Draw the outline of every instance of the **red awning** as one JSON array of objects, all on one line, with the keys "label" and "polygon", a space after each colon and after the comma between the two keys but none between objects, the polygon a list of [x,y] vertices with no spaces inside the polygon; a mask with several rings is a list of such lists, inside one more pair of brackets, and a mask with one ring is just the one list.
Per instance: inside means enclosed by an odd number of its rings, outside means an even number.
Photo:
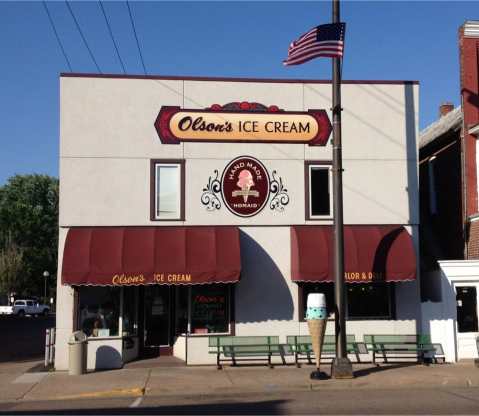
[{"label": "red awning", "polygon": [[125,285],[230,283],[239,281],[241,268],[240,257],[239,230],[235,227],[190,227],[165,226],[161,227],[88,227],[72,228],[68,231],[64,250],[62,272],[62,283],[72,285]]},{"label": "red awning", "polygon": [[[362,283],[374,281],[384,281],[388,282],[412,280],[416,279],[416,258],[413,243],[410,235],[404,227],[391,225],[355,225],[344,227],[345,275],[346,282],[357,283]],[[292,280],[307,282],[334,282],[333,249],[333,226],[296,226],[291,228],[291,244]]]}]

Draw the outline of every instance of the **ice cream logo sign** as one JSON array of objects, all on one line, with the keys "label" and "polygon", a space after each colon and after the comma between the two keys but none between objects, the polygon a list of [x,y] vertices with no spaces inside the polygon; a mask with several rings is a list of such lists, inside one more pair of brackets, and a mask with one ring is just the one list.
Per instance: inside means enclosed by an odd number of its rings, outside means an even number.
[{"label": "ice cream logo sign", "polygon": [[219,179],[219,170],[214,170],[214,176],[210,176],[207,184],[203,189],[201,201],[208,211],[213,211],[221,209],[223,203],[233,214],[243,217],[250,217],[259,213],[269,203],[269,209],[279,212],[284,211],[284,207],[289,203],[288,190],[284,187],[282,178],[278,176],[274,169],[271,173],[271,179],[267,170],[259,160],[248,156],[241,156],[228,163]]},{"label": "ice cream logo sign", "polygon": [[312,146],[322,146],[326,145],[332,129],[326,110],[316,109],[300,112],[291,112],[280,109],[274,105],[266,106],[262,104],[253,102],[234,102],[224,105],[214,104],[208,108],[195,110],[189,109],[182,109],[176,106],[162,106],[154,124],[162,144],[179,144],[183,142],[240,142],[263,143],[289,143],[308,144]]}]

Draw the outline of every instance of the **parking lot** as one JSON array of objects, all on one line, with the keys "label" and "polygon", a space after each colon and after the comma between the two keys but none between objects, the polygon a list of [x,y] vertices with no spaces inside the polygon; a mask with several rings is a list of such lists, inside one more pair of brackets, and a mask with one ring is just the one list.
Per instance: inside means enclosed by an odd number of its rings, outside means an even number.
[{"label": "parking lot", "polygon": [[44,356],[45,342],[45,330],[55,326],[55,315],[36,317],[29,316],[21,317],[0,315],[0,340],[1,344],[0,349],[0,362],[15,361],[20,361],[33,358],[38,358]]}]

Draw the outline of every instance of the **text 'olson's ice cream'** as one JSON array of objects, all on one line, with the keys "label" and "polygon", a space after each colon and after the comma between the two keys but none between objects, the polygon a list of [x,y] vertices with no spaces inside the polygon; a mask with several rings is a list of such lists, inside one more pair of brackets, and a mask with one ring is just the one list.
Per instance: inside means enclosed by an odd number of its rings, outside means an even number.
[{"label": "text 'olson's ice cream'", "polygon": [[320,365],[320,361],[323,342],[327,321],[326,299],[324,294],[320,293],[309,293],[307,300],[307,305],[306,318],[311,338],[311,342],[316,361],[317,372],[319,373]]}]

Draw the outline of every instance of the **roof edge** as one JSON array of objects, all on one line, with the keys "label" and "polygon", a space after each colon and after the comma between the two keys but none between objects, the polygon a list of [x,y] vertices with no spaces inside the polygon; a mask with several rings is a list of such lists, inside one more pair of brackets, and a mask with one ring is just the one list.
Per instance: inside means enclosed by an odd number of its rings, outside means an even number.
[{"label": "roof edge", "polygon": [[[87,73],[60,73],[60,78],[68,78],[72,77],[77,78],[100,78],[123,79],[138,79],[161,80],[178,80],[201,81],[232,82],[253,82],[276,83],[306,83],[329,84],[333,81],[328,80],[296,79],[267,78],[231,77],[217,77],[195,76],[167,76],[145,75],[139,75],[109,74]],[[384,84],[407,85],[419,85],[419,81],[415,80],[342,80],[342,84]]]}]

